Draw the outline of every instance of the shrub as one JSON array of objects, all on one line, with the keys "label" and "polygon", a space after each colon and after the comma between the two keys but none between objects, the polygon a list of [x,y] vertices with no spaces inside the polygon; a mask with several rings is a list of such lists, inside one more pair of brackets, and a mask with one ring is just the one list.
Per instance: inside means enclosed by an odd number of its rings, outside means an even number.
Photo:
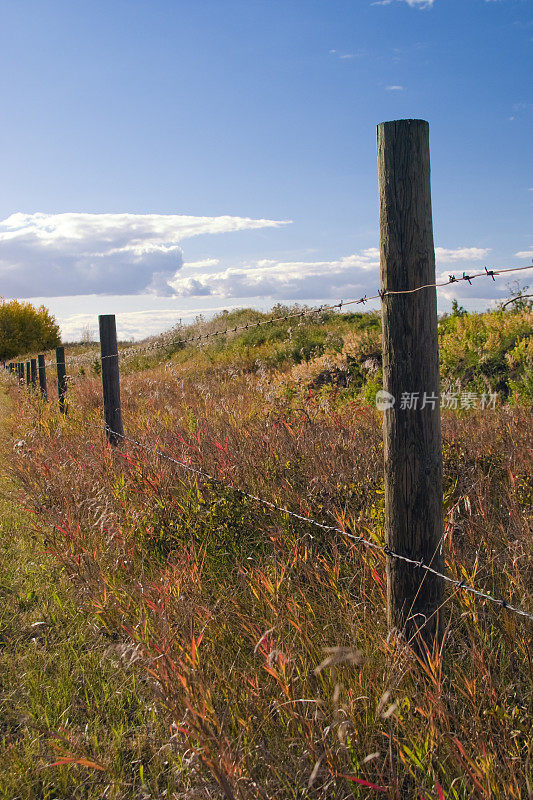
[{"label": "shrub", "polygon": [[531,402],[530,386],[531,356],[531,334],[533,323],[533,314],[528,311],[507,312],[493,311],[466,315],[457,314],[442,319],[439,324],[441,377],[445,389],[458,388],[462,390],[498,392],[503,400],[508,400],[513,392],[524,402]]},{"label": "shrub", "polygon": [[17,300],[7,301],[0,299],[0,358],[4,360],[12,358],[25,353],[40,350],[47,350],[60,344],[59,327],[55,319],[44,305],[37,308],[28,302],[21,302]]}]

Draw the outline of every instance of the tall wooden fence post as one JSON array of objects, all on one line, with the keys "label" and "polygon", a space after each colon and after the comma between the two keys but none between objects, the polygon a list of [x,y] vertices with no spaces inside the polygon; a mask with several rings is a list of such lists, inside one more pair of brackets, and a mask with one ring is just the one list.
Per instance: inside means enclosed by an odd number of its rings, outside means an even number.
[{"label": "tall wooden fence post", "polygon": [[67,385],[65,357],[64,347],[60,346],[55,349],[56,357],[57,383],[58,387],[58,399],[60,411],[66,414],[67,412],[67,403],[66,399]]},{"label": "tall wooden fence post", "polygon": [[20,385],[23,385],[24,381],[24,363],[22,362],[17,362],[17,367],[18,377]]},{"label": "tall wooden fence post", "polygon": [[29,360],[25,364],[26,385],[29,388],[31,384],[31,365]]},{"label": "tall wooden fence post", "polygon": [[46,371],[45,358],[44,354],[38,354],[38,373],[40,390],[42,395],[45,400],[47,400],[47,386]]},{"label": "tall wooden fence post", "polygon": [[121,408],[119,370],[115,315],[99,315],[99,326],[101,354],[103,397],[104,413],[107,438],[110,444],[116,446],[120,441],[124,433],[123,426]]},{"label": "tall wooden fence post", "polygon": [[31,388],[35,390],[37,382],[37,359],[30,359],[30,380]]},{"label": "tall wooden fence post", "polygon": [[[430,185],[429,124],[422,120],[400,120],[381,123],[377,129],[380,223],[380,246],[383,334],[383,411],[385,498],[385,538],[389,550],[442,571],[442,466],[436,290],[432,286],[410,294],[387,294],[435,283],[435,259],[433,238]],[[418,566],[407,563],[387,555],[388,620],[390,628],[403,632],[409,641],[431,645],[440,631],[439,610],[443,595],[443,580]]]}]

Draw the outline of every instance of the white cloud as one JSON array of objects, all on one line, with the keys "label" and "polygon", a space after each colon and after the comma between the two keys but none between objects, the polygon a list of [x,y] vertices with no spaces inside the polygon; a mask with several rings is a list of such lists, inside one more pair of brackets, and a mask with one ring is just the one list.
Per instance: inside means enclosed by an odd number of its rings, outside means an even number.
[{"label": "white cloud", "polygon": [[528,250],[520,251],[516,253],[515,252],[515,257],[522,259],[532,259],[533,261],[533,247]]},{"label": "white cloud", "polygon": [[387,86],[386,89],[388,91],[403,91],[404,87],[401,85],[389,85],[391,86]]},{"label": "white cloud", "polygon": [[485,258],[491,250],[488,248],[466,247],[461,247],[453,249],[448,249],[441,247],[436,247],[435,252],[436,262],[439,264],[453,263],[459,261],[479,261]]},{"label": "white cloud", "polygon": [[417,8],[429,8],[433,6],[434,0],[375,0],[370,5],[377,6],[386,6],[398,1],[402,2],[406,2],[410,7]]},{"label": "white cloud", "polygon": [[280,226],[288,223],[278,221],[227,216],[211,217],[198,217],[182,215],[142,214],[97,214],[75,213],[52,214],[40,213],[30,214],[16,213],[0,222],[0,294],[7,297],[34,296],[48,297],[87,294],[132,294],[151,292],[160,295],[173,294],[168,283],[183,266],[183,256],[179,241],[199,235],[232,232]]},{"label": "white cloud", "polygon": [[216,258],[208,258],[192,262],[184,262],[182,267],[189,269],[197,269],[216,266],[220,263],[220,259]]},{"label": "white cloud", "polygon": [[[299,261],[283,262],[265,259],[241,266],[229,266],[217,272],[195,272],[190,276],[185,269],[169,283],[178,297],[222,297],[226,298],[269,297],[278,300],[301,300],[310,298],[355,297],[365,294],[374,294],[379,286],[379,249],[368,248],[356,253],[330,261]],[[461,247],[452,249],[437,247],[435,251],[437,263],[443,266],[460,262],[478,262],[488,254],[489,248]]]},{"label": "white cloud", "polygon": [[283,262],[267,259],[260,260],[252,264],[239,267],[230,267],[215,273],[202,273],[192,276],[178,276],[170,283],[177,295],[183,297],[204,296],[237,297],[241,298],[263,296],[286,300],[300,300],[306,298],[364,293],[369,282],[367,273],[371,272],[374,285],[379,278],[379,249],[369,248],[357,253],[336,260],[307,262],[303,261]]}]

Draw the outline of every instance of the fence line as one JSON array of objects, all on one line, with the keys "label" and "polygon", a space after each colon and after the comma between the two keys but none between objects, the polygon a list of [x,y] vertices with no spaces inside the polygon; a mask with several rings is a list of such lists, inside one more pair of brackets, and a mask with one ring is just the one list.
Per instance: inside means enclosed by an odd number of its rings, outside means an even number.
[{"label": "fence line", "polygon": [[[425,284],[414,289],[394,291],[379,291],[375,294],[328,305],[323,305],[317,308],[307,309],[280,316],[232,327],[209,333],[196,336],[191,336],[180,339],[172,338],[172,332],[164,333],[156,342],[136,347],[129,347],[112,354],[100,356],[100,360],[113,357],[126,358],[172,345],[186,344],[203,341],[220,336],[253,329],[292,319],[301,318],[354,305],[364,305],[370,301],[378,299],[382,300],[388,296],[403,294],[412,294],[428,288],[442,288],[455,283],[464,282],[471,284],[471,281],[482,277],[490,277],[494,280],[497,275],[533,269],[533,264],[520,267],[504,268],[490,268],[484,267],[484,271],[470,274],[464,273],[458,277],[450,274],[447,281]],[[98,353],[70,357],[68,361],[78,363],[92,363],[98,359]],[[57,367],[57,361],[47,361],[46,366]],[[164,336],[165,340],[161,341]]]},{"label": "fence line", "polygon": [[471,284],[472,280],[482,277],[491,277],[494,281],[496,275],[525,270],[533,269],[533,264],[521,267],[511,268],[489,269],[485,267],[483,272],[474,273],[470,275],[463,272],[462,276],[457,277],[450,274],[447,281],[425,284],[410,290],[384,291],[379,291],[375,294],[330,305],[324,305],[314,309],[305,309],[301,311],[252,323],[244,324],[205,334],[178,339],[174,339],[164,344],[154,344],[140,348],[128,348],[115,354],[110,354],[107,358],[118,356],[125,357],[165,346],[169,344],[175,345],[192,343],[237,332],[256,328],[295,318],[301,318],[314,314],[318,314],[352,305],[363,305],[372,300],[378,299],[382,300],[388,296],[415,293],[428,288],[441,288],[455,283],[464,282]]},{"label": "fence line", "polygon": [[[176,327],[147,344],[118,351],[115,315],[100,315],[100,351],[105,422],[103,429],[111,446],[127,441],[167,461],[263,505],[318,528],[338,533],[386,555],[388,628],[405,632],[417,645],[433,643],[442,629],[439,619],[444,583],[533,621],[533,614],[474,588],[464,581],[445,575],[442,551],[442,452],[439,395],[437,307],[436,289],[485,277],[495,280],[496,276],[532,269],[533,265],[492,269],[457,276],[451,273],[446,281],[436,281],[430,190],[429,126],[426,121],[412,119],[383,122],[377,129],[379,204],[380,208],[381,288],[373,295],[299,311],[215,331],[180,337]],[[362,305],[379,298],[382,305],[384,394],[394,402],[385,407],[383,421],[385,510],[385,546],[284,508],[184,463],[123,434],[120,403],[119,359],[167,346],[193,344],[235,333],[351,306]],[[411,415],[395,400],[408,387],[429,392],[430,402]],[[66,413],[64,352],[62,347],[55,349],[60,406]],[[87,354],[70,359],[79,364],[94,362],[96,356]],[[419,294],[413,301],[396,301],[397,296]],[[414,630],[413,619],[423,619],[425,624]],[[31,364],[27,363],[27,380],[30,390]],[[407,184],[411,192],[402,191]]]},{"label": "fence line", "polygon": [[[506,601],[483,592],[461,580],[454,579],[431,566],[431,562],[426,564],[423,559],[417,560],[395,551],[386,545],[381,545],[332,525],[328,525],[262,498],[244,489],[223,481],[208,473],[176,459],[161,450],[156,446],[148,446],[114,429],[108,425],[100,426],[82,423],[86,426],[104,432],[111,442],[121,439],[157,456],[157,457],[220,486],[230,489],[241,496],[319,529],[340,534],[369,549],[381,552],[391,559],[408,565],[440,579],[459,590],[467,592],[477,598],[491,603],[533,622],[533,614]],[[186,343],[204,340],[218,336],[289,320],[357,304],[363,304],[370,300],[381,298],[382,300],[388,295],[412,294],[427,288],[438,288],[462,281],[470,283],[474,279],[482,277],[490,277],[494,280],[496,275],[533,269],[533,264],[521,267],[496,269],[486,269],[482,272],[457,277],[450,275],[448,281],[427,284],[408,290],[384,291],[369,297],[364,297],[357,300],[341,301],[336,304],[302,311],[227,329],[172,342],[170,343]],[[61,411],[67,411],[65,398],[67,375],[62,371],[66,368],[62,348],[57,348],[59,359],[54,362],[44,362],[59,367],[58,384]],[[24,384],[24,362],[11,362],[5,367],[19,377],[19,382]],[[101,361],[109,358],[118,359],[122,353],[115,352],[100,356]],[[136,352],[143,352],[166,345],[159,342],[147,348],[136,349]],[[70,361],[88,358],[92,361],[96,360],[96,356],[72,357]],[[121,352],[126,355],[135,354],[129,349]],[[46,398],[46,381],[41,389]],[[39,368],[44,360],[43,356],[39,360]],[[36,388],[29,382],[28,389]]]},{"label": "fence line", "polygon": [[[533,621],[533,614],[509,603],[506,600],[494,597],[475,588],[464,581],[455,579],[437,570],[422,560],[415,560],[394,551],[385,545],[380,545],[365,538],[348,532],[338,527],[321,523],[313,518],[299,514],[285,507],[264,499],[246,490],[224,481],[204,471],[172,457],[163,451],[154,443],[150,446],[124,434],[116,434],[121,439],[134,445],[139,448],[210,482],[229,489],[240,495],[279,512],[323,530],[338,533],[369,549],[381,552],[391,558],[413,566],[421,570],[436,576],[457,588],[530,620]],[[111,430],[107,425],[95,425],[83,422],[84,426],[104,432],[108,438]]]}]

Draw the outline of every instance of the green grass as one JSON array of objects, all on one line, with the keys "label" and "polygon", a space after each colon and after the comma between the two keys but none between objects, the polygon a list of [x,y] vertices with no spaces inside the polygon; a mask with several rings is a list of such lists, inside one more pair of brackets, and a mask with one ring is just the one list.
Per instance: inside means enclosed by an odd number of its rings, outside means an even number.
[{"label": "green grass", "polygon": [[[144,674],[140,680],[131,663],[135,661],[136,651],[117,630],[110,635],[95,620],[90,604],[83,601],[83,593],[77,592],[58,561],[48,554],[41,534],[34,530],[33,515],[21,508],[19,490],[6,475],[3,463],[0,468],[0,796],[4,800],[68,800],[75,798],[105,798],[160,797],[162,792],[178,791],[184,784],[184,775],[175,760],[171,768],[167,759],[171,744],[170,720],[155,706]],[[0,394],[3,445],[9,445],[5,420],[10,408],[5,394]]]},{"label": "green grass", "polygon": [[[354,312],[334,313],[330,311],[284,320],[284,316],[300,313],[306,307],[277,305],[267,313],[247,308],[218,314],[208,321],[199,316],[193,323],[166,336],[165,345],[139,352],[136,348],[157,343],[157,337],[135,346],[132,354],[121,362],[121,375],[126,375],[166,365],[178,374],[186,372],[199,378],[207,373],[222,372],[228,368],[248,373],[277,371],[277,383],[300,404],[308,391],[321,385],[323,395],[334,395],[336,404],[359,400],[373,404],[376,390],[381,386],[381,318],[376,312]],[[456,312],[439,319],[439,340],[442,390],[457,392],[497,393],[500,402],[525,404],[533,402],[533,311],[529,304],[515,308],[477,313]],[[68,372],[76,379],[100,374],[97,346],[72,344],[67,349]],[[204,340],[201,347],[180,344],[180,339],[216,333],[245,325],[252,327]],[[69,358],[94,355],[94,361],[81,364]],[[264,322],[276,317],[275,323],[253,327],[255,323]],[[127,344],[118,346],[127,353]]]}]

